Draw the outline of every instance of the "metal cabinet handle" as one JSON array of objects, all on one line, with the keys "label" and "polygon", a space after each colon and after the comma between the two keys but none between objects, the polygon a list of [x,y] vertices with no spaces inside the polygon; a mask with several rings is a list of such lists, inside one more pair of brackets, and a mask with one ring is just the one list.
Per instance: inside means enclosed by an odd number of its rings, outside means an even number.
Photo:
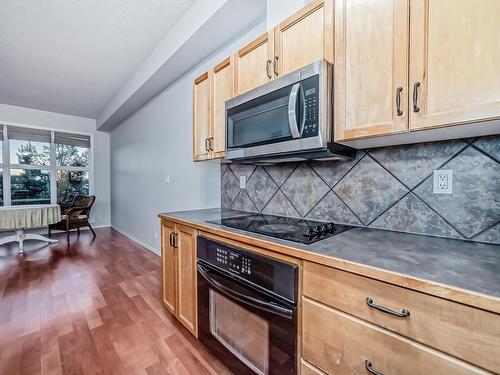
[{"label": "metal cabinet handle", "polygon": [[209,144],[209,138],[205,138],[205,149],[207,152],[210,151]]},{"label": "metal cabinet handle", "polygon": [[414,83],[413,94],[413,110],[415,113],[420,111],[420,109],[418,106],[418,89],[420,86],[420,81],[419,83],[418,81]]},{"label": "metal cabinet handle", "polygon": [[172,245],[175,249],[176,248],[178,247],[177,238],[178,235],[176,233],[172,233],[173,237],[172,235]]},{"label": "metal cabinet handle", "polygon": [[274,74],[277,76],[279,76],[278,68],[277,64],[279,57],[277,56],[276,55],[273,59],[273,66]]},{"label": "metal cabinet handle", "polygon": [[383,373],[378,371],[374,369],[372,363],[368,360],[364,360],[365,368],[367,371],[368,372],[375,375],[383,375]]},{"label": "metal cabinet handle", "polygon": [[213,142],[214,138],[213,137],[209,137],[211,138],[208,138],[209,142],[209,151],[214,151],[214,140]]},{"label": "metal cabinet handle", "polygon": [[401,116],[403,115],[403,111],[401,111],[401,94],[403,90],[403,87],[398,87],[396,93],[396,102],[397,112],[397,116]]},{"label": "metal cabinet handle", "polygon": [[173,237],[175,233],[171,232],[173,233],[170,233],[169,238],[169,242],[170,246],[174,247],[174,242]]},{"label": "metal cabinet handle", "polygon": [[270,68],[271,60],[267,60],[266,63],[266,74],[269,79],[273,78],[272,77],[272,76],[270,72]]},{"label": "metal cabinet handle", "polygon": [[410,311],[404,308],[399,312],[380,305],[375,304],[373,299],[370,297],[366,297],[366,302],[368,306],[380,311],[399,317],[405,318],[410,316]]}]

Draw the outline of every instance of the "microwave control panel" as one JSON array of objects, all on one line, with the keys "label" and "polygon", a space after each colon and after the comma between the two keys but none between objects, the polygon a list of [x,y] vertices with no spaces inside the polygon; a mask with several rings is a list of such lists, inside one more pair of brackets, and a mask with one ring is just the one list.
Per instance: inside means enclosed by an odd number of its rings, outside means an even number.
[{"label": "microwave control panel", "polygon": [[319,131],[318,127],[319,125],[318,117],[319,109],[319,95],[318,91],[319,83],[319,76],[314,76],[301,82],[305,99],[304,101],[305,107],[303,108],[304,112],[303,116],[305,120],[304,127],[302,130],[302,137],[305,138],[310,137],[317,136]]},{"label": "microwave control panel", "polygon": [[248,257],[238,253],[230,251],[226,249],[220,248],[216,248],[216,260],[219,266],[232,272],[237,274],[250,275],[252,274],[251,259]]}]

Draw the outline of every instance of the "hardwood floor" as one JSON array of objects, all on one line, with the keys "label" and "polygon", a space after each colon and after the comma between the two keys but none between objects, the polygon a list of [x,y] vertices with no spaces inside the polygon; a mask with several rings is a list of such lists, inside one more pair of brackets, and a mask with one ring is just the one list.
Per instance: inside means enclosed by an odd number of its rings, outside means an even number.
[{"label": "hardwood floor", "polygon": [[215,358],[162,307],[160,294],[161,274],[160,258],[113,230],[106,228],[97,230],[97,237],[93,241],[89,231],[82,231],[78,242],[76,234],[72,234],[71,245],[67,247],[64,233],[52,236],[61,240],[58,244],[43,247],[40,242],[27,241],[25,257],[18,256],[15,244],[0,247],[0,374],[218,374],[229,374],[225,367]]}]

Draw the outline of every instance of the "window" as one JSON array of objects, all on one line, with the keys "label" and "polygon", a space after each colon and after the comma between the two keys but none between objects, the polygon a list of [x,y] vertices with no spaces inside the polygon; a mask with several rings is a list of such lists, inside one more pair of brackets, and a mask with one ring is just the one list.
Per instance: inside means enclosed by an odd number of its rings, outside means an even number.
[{"label": "window", "polygon": [[90,136],[86,135],[49,131],[47,130],[14,126],[0,126],[0,205],[12,205],[41,204],[69,202],[77,195],[82,194],[87,195],[91,193],[90,175]]},{"label": "window", "polygon": [[56,132],[54,136],[55,157],[57,186],[57,198],[58,202],[69,202],[78,194],[88,195],[90,191],[89,178],[89,163],[90,137],[85,135],[78,135],[67,133]]}]

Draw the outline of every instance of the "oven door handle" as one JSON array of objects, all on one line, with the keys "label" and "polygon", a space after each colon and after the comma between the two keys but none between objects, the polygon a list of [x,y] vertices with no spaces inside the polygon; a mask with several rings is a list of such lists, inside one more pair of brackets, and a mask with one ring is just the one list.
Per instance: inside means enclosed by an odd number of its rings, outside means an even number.
[{"label": "oven door handle", "polygon": [[289,127],[293,138],[295,139],[300,137],[300,133],[297,120],[297,105],[299,92],[301,87],[301,83],[295,83],[292,88],[289,96],[288,107],[288,117]]},{"label": "oven door handle", "polygon": [[209,275],[209,270],[200,264],[197,264],[198,271],[203,277],[212,287],[226,295],[240,302],[258,309],[266,311],[280,316],[289,319],[293,319],[293,311],[290,309],[282,307],[272,302],[248,296],[231,289],[231,288],[224,285],[221,282],[217,281]]}]

